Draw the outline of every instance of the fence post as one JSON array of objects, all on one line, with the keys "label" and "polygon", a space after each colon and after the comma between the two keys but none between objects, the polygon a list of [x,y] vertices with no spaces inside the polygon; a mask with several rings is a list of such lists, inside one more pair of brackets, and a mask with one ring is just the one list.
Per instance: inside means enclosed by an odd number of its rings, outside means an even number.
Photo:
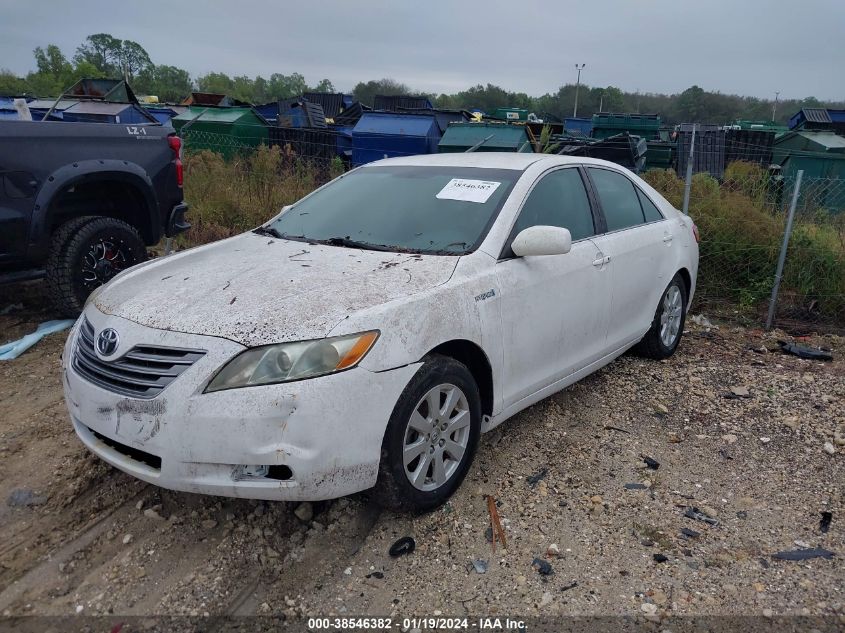
[{"label": "fence post", "polygon": [[694,147],[695,143],[696,127],[697,124],[693,124],[691,141],[688,162],[686,172],[684,195],[682,211],[685,215],[689,215],[689,203],[692,177],[693,173]]},{"label": "fence post", "polygon": [[769,331],[772,327],[777,300],[780,285],[789,241],[791,234],[801,184],[803,176],[803,170],[798,170],[797,175],[787,219],[782,245],[776,271],[765,329]]}]

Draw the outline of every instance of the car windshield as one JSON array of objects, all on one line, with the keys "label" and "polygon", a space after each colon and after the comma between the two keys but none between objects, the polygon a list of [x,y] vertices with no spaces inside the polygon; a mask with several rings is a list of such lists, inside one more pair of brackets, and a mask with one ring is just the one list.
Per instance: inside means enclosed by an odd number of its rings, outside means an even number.
[{"label": "car windshield", "polygon": [[353,171],[300,201],[260,230],[280,237],[327,243],[335,245],[380,250],[440,254],[462,254],[472,251],[480,244],[521,172],[517,170],[426,166],[385,166],[381,167],[366,167]]}]

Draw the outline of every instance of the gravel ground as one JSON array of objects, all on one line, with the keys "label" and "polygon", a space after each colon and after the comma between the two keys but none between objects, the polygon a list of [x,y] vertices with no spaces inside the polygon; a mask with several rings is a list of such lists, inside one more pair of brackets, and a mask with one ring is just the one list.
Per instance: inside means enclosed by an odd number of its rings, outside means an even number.
[{"label": "gravel ground", "polygon": [[[529,409],[482,438],[476,460],[464,485],[444,508],[418,517],[382,512],[363,495],[321,504],[264,503],[175,493],[141,483],[91,457],[73,435],[61,397],[59,365],[63,334],[49,336],[17,360],[0,363],[0,610],[3,615],[276,615],[280,620],[305,615],[644,615],[803,615],[845,617],[845,509],[843,505],[845,433],[845,340],[815,336],[803,342],[832,348],[836,361],[822,364],[780,354],[775,341],[788,335],[729,327],[705,328],[690,323],[678,354],[663,363],[625,356],[591,377]],[[47,318],[36,283],[26,289],[22,306],[0,318],[5,339],[16,338]],[[487,495],[494,497],[508,545],[489,543]],[[771,557],[779,551],[824,547],[836,556],[794,562]],[[415,538],[416,551],[398,558],[388,556],[389,545],[404,535]],[[14,302],[9,290],[0,295],[0,308]],[[693,507],[711,522],[684,516]]]}]

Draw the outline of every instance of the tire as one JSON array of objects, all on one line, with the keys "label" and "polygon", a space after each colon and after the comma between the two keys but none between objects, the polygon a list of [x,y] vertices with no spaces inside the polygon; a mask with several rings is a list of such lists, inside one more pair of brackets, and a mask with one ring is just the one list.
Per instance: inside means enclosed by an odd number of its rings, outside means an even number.
[{"label": "tire", "polygon": [[47,286],[50,299],[57,311],[64,316],[75,317],[80,313],[90,292],[123,270],[146,260],[147,254],[144,242],[137,230],[123,221],[107,217],[85,216],[65,222],[53,233],[51,247],[46,266]]},{"label": "tire", "polygon": [[676,350],[682,337],[685,321],[688,292],[684,280],[677,273],[662,294],[656,310],[654,319],[649,330],[641,341],[635,346],[635,351],[642,356],[657,360],[661,360],[671,357]]},{"label": "tire", "polygon": [[[443,504],[461,484],[471,465],[479,440],[482,416],[480,395],[476,382],[466,366],[449,357],[433,355],[428,358],[403,391],[391,415],[382,445],[378,477],[374,492],[375,499],[384,507],[396,511],[427,512]],[[428,396],[434,392],[441,410],[434,417],[429,413]],[[405,448],[410,448],[409,455],[419,454],[405,465]],[[450,394],[454,405],[447,411],[442,411],[449,403]],[[435,468],[439,461],[443,469]]]}]

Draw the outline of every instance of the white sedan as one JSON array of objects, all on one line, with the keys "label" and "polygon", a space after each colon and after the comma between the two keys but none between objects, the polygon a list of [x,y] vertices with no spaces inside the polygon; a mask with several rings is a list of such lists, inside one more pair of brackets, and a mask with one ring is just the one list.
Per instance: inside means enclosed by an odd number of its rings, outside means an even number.
[{"label": "white sedan", "polygon": [[257,230],[131,268],[94,293],[71,332],[63,356],[65,397],[74,429],[87,447],[113,466],[162,487],[198,493],[277,500],[319,500],[371,489],[387,507],[414,510],[434,509],[451,495],[467,474],[481,435],[521,410],[599,369],[632,347],[653,358],[666,359],[677,349],[695,284],[699,259],[695,224],[632,172],[606,161],[538,154],[467,153],[420,156],[380,161],[351,171],[313,192]]}]

